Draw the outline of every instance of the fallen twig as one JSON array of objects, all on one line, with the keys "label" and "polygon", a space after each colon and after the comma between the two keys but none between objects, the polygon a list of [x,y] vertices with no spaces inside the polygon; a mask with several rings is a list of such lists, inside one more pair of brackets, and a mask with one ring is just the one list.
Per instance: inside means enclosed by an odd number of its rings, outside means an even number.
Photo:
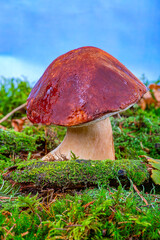
[{"label": "fallen twig", "polygon": [[17,198],[15,197],[8,197],[0,196],[0,201],[3,200],[8,200],[11,199],[9,200],[13,201]]},{"label": "fallen twig", "polygon": [[156,198],[159,199],[160,199],[160,196],[158,195],[150,194],[151,196]]},{"label": "fallen twig", "polygon": [[25,107],[27,103],[25,103],[23,104],[18,107],[14,109],[4,117],[0,120],[0,123],[4,122],[6,120],[13,114],[17,111],[20,110]]},{"label": "fallen twig", "polygon": [[[111,160],[89,160],[77,159],[79,160],[61,161],[55,161],[49,162],[45,161],[37,160],[28,164],[28,162],[24,162],[17,171],[18,164],[13,171],[13,167],[3,174],[3,178],[10,181],[14,181],[20,187],[20,191],[24,192],[29,191],[33,191],[33,189],[43,194],[43,190],[49,189],[53,188],[55,192],[58,191],[62,192],[67,191],[73,189],[82,189],[86,187],[93,187],[105,183],[108,185],[108,183],[112,184],[116,179],[119,175],[119,171],[122,170],[126,172],[126,176],[124,176],[124,184],[129,184],[127,177],[131,176],[130,177],[135,184],[139,185],[149,178],[146,165],[142,164],[140,160],[132,160],[134,161],[126,160],[117,160],[114,162]],[[110,193],[112,197],[116,201],[114,194]],[[44,193],[43,197],[48,196],[48,191],[46,191],[46,196]],[[44,169],[48,169],[45,175]],[[12,174],[15,169],[16,174]],[[138,181],[136,180],[138,175]],[[49,198],[52,197],[50,194]],[[118,175],[113,175],[115,173]]]},{"label": "fallen twig", "polygon": [[81,227],[83,226],[80,224],[70,224],[72,225],[67,225],[66,228],[74,227],[78,227],[76,226]]},{"label": "fallen twig", "polygon": [[11,232],[16,225],[15,223],[10,229],[11,230],[7,230],[5,227],[1,227],[4,228],[6,232],[6,236],[5,236],[4,240],[6,240],[8,235],[14,236],[12,232],[11,234]]},{"label": "fallen twig", "polygon": [[83,204],[84,209],[85,209],[95,202],[95,200],[94,200],[90,202],[84,205]]},{"label": "fallen twig", "polygon": [[133,187],[142,200],[144,201],[146,205],[149,205],[147,201],[140,193],[136,186],[133,184]]}]

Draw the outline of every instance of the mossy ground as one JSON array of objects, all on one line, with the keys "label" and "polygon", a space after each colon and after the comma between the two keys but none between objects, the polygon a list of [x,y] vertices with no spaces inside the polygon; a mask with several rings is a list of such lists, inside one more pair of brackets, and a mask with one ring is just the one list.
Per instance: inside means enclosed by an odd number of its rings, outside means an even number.
[{"label": "mossy ground", "polygon": [[156,145],[160,142],[160,109],[151,108],[146,111],[141,110],[136,104],[133,108],[128,110],[122,114],[121,118],[112,118],[111,120],[113,131],[115,150],[117,159],[122,159],[126,158],[129,159],[139,159],[139,155],[147,155],[153,158],[160,158],[160,146]]},{"label": "mossy ground", "polygon": [[[65,128],[34,126],[24,126],[22,133],[16,133],[12,130],[8,129],[7,131],[0,130],[0,170],[1,174],[0,181],[0,239],[12,239],[63,239],[67,240],[94,239],[142,239],[146,240],[155,239],[160,239],[160,201],[159,188],[150,180],[144,183],[148,176],[145,166],[142,167],[140,155],[146,155],[156,159],[160,159],[160,151],[159,146],[160,140],[160,109],[151,108],[143,112],[139,107],[136,106],[122,114],[120,119],[111,117],[117,161],[108,164],[107,160],[100,166],[93,161],[89,162],[78,160],[42,164],[39,160],[33,160],[38,153],[44,155],[46,150],[49,151],[58,145],[65,135]],[[2,174],[6,172],[6,168],[13,166],[19,164],[19,168],[16,172],[12,172],[14,180],[19,182],[31,180],[37,186],[45,182],[47,178],[49,183],[55,181],[55,176],[58,176],[58,183],[67,187],[68,180],[81,182],[91,180],[95,187],[83,186],[83,190],[77,189],[70,191],[70,194],[57,192],[53,185],[49,189],[49,184],[36,196],[27,195],[20,192],[18,186],[13,187],[10,182],[2,179]],[[128,175],[125,179],[132,179],[129,183],[123,181],[122,172]],[[116,183],[116,186],[109,185],[110,181],[109,174]],[[140,196],[133,186],[138,186],[140,192]],[[66,174],[66,178],[62,178],[62,169]],[[88,176],[84,181],[83,176]],[[39,159],[42,155],[37,155]],[[72,162],[72,167],[68,166]],[[66,172],[72,172],[72,175]],[[148,206],[144,200],[147,200]],[[95,177],[89,179],[90,176]],[[126,164],[124,168],[124,161]]]},{"label": "mossy ground", "polygon": [[125,190],[121,185],[117,189],[111,188],[106,189],[102,188],[96,189],[87,189],[74,194],[61,195],[55,194],[51,201],[49,195],[46,204],[36,197],[38,196],[31,197],[30,195],[17,197],[14,201],[8,203],[8,205],[3,203],[4,208],[0,212],[0,233],[1,239],[29,239],[33,240],[54,239],[76,240],[91,239],[112,239],[116,240],[123,239],[141,239],[146,240],[155,239],[159,239],[160,235],[160,217],[159,210],[160,206],[158,196],[155,195],[154,188],[150,194],[141,193],[148,202],[148,206],[144,202],[133,189],[132,184],[129,190]]}]

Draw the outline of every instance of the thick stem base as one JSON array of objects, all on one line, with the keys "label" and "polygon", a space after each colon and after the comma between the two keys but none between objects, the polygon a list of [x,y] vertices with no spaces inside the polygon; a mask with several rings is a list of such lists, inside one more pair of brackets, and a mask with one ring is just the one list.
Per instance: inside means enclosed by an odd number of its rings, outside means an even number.
[{"label": "thick stem base", "polygon": [[81,159],[85,159],[100,160],[109,159],[114,160],[115,158],[114,146],[113,141],[112,129],[111,124],[109,118],[106,118],[106,119],[87,126],[68,128],[67,131],[66,135],[63,141],[58,147],[42,158],[42,160],[48,160],[49,156],[51,156],[51,154],[57,158],[62,155],[69,159],[71,155],[71,151],[78,157]]}]

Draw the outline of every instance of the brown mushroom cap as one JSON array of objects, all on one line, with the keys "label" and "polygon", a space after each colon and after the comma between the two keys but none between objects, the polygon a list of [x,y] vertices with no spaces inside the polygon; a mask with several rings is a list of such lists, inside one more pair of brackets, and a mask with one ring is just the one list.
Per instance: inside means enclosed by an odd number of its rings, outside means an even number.
[{"label": "brown mushroom cap", "polygon": [[30,120],[35,123],[43,123],[48,125],[52,124],[66,126],[73,126],[92,121],[101,117],[108,113],[113,113],[124,109],[138,101],[147,90],[144,84],[143,84],[122,64],[115,58],[103,50],[93,47],[83,47],[70,51],[65,54],[60,56],[53,61],[33,88],[27,101],[27,115]]}]

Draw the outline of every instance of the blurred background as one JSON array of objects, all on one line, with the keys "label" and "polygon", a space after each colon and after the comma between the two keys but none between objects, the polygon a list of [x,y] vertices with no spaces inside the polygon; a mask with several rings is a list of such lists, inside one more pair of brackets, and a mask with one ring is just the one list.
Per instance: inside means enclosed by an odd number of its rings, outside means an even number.
[{"label": "blurred background", "polygon": [[0,0],[0,7],[1,11],[0,18],[0,76],[11,77],[20,77],[25,76],[28,80],[32,84],[39,79],[49,64],[58,56],[70,50],[84,46],[94,46],[103,49],[115,57],[134,73],[138,78],[142,78],[142,73],[148,78],[150,82],[157,80],[160,74],[160,0],[136,0],[132,1],[122,0],[114,0],[110,1],[104,0],[88,0],[84,1],[80,0],[44,0],[6,0],[8,1]]}]

